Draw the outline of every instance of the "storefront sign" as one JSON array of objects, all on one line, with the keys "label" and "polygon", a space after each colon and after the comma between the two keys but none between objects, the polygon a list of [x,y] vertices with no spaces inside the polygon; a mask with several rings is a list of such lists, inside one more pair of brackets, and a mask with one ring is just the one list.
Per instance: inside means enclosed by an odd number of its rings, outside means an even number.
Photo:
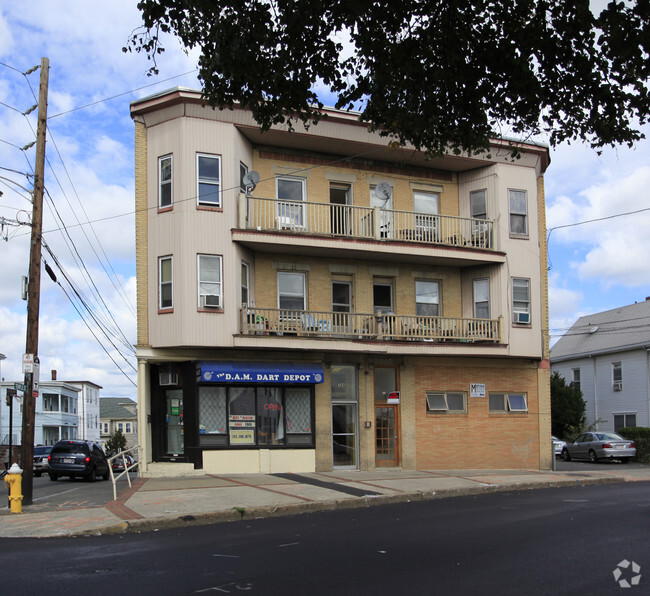
[{"label": "storefront sign", "polygon": [[321,365],[308,363],[274,363],[252,362],[201,362],[198,367],[198,381],[215,383],[272,384],[314,384],[323,383],[323,370]]}]

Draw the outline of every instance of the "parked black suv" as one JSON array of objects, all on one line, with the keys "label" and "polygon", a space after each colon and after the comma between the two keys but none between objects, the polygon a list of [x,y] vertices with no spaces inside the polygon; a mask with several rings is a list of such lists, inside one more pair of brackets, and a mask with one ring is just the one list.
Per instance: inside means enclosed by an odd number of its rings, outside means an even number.
[{"label": "parked black suv", "polygon": [[56,481],[59,476],[69,476],[72,480],[77,476],[82,476],[86,481],[94,482],[97,476],[102,476],[103,480],[108,480],[110,474],[107,459],[102,449],[97,443],[77,440],[64,440],[56,443],[53,447],[48,458],[48,473],[51,480]]}]

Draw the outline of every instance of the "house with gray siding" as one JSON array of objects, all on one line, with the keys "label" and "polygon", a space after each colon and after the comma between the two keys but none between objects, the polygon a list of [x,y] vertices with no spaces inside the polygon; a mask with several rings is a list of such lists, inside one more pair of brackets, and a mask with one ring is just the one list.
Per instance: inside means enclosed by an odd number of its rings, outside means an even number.
[{"label": "house with gray siding", "polygon": [[551,370],[560,374],[567,382],[579,387],[586,402],[587,425],[595,424],[597,430],[610,431],[632,426],[650,427],[650,297],[643,302],[581,317],[551,349]]}]

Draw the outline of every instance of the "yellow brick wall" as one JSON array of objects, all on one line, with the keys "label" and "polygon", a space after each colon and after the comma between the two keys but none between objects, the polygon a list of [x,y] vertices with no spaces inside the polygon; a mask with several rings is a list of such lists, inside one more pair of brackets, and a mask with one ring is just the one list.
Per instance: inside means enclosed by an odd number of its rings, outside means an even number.
[{"label": "yellow brick wall", "polygon": [[[539,427],[538,369],[536,365],[504,360],[474,361],[445,360],[439,363],[433,360],[430,366],[416,365],[414,387],[415,431],[417,444],[416,469],[495,468],[538,469],[540,460]],[[489,413],[489,398],[469,398],[469,383],[485,383],[487,392],[526,392],[528,402],[528,413]],[[437,414],[427,413],[426,402],[426,391],[463,391],[467,393],[467,414]]]},{"label": "yellow brick wall", "polygon": [[149,345],[148,304],[148,211],[147,156],[147,131],[144,123],[135,120],[135,226],[137,285],[137,345],[142,346]]}]

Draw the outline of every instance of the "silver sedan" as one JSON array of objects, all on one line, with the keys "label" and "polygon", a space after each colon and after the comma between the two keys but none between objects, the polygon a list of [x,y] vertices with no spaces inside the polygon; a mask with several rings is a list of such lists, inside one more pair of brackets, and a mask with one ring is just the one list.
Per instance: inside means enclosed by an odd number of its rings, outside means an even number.
[{"label": "silver sedan", "polygon": [[587,432],[580,435],[575,441],[566,443],[562,450],[562,457],[564,461],[570,461],[573,459],[587,459],[595,464],[601,459],[619,459],[624,463],[628,463],[630,459],[636,455],[636,450],[634,442],[626,439],[614,432]]}]

